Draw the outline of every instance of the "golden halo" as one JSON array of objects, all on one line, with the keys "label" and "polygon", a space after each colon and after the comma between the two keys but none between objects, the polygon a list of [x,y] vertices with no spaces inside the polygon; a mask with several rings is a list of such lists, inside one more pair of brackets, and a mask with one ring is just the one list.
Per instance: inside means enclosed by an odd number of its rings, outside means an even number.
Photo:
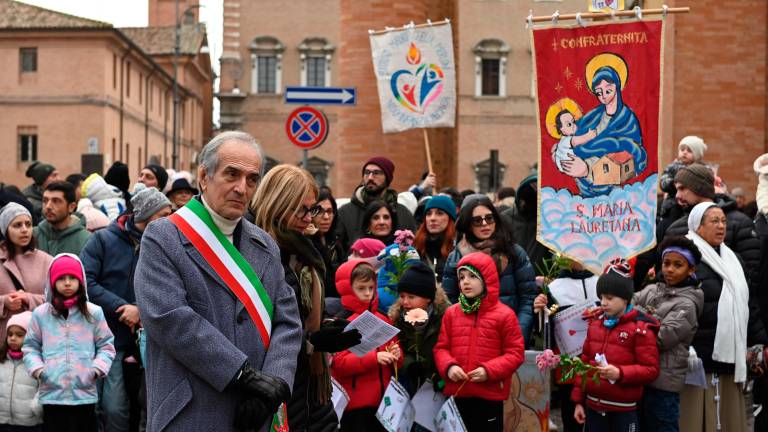
[{"label": "golden halo", "polygon": [[575,120],[581,119],[582,115],[581,109],[575,101],[569,98],[562,98],[555,102],[548,108],[545,120],[547,131],[551,137],[559,140],[561,137],[561,133],[557,130],[556,121],[556,117],[562,110],[568,110],[573,115]]},{"label": "golden halo", "polygon": [[612,53],[602,53],[592,58],[586,65],[586,82],[590,90],[593,91],[592,82],[594,76],[597,70],[604,66],[608,66],[615,70],[620,78],[621,83],[620,90],[624,90],[626,84],[628,72],[627,64],[622,57]]}]

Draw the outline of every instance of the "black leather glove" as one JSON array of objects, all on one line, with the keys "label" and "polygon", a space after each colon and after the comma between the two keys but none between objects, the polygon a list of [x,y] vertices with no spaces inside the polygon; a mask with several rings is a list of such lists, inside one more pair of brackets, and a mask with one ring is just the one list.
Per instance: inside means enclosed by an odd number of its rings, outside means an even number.
[{"label": "black leather glove", "polygon": [[267,420],[270,413],[264,405],[258,398],[250,396],[243,396],[236,406],[234,426],[237,431],[246,431],[259,430],[262,424]]},{"label": "black leather glove", "polygon": [[355,329],[345,332],[343,327],[330,326],[330,327],[322,328],[309,336],[309,341],[316,351],[333,353],[343,351],[359,344],[361,340],[361,335],[357,329]]},{"label": "black leather glove", "polygon": [[274,413],[281,403],[289,401],[290,395],[290,389],[287,383],[281,379],[263,373],[252,368],[247,360],[235,382],[235,387],[241,391],[245,397],[254,397],[259,399],[267,411]]}]

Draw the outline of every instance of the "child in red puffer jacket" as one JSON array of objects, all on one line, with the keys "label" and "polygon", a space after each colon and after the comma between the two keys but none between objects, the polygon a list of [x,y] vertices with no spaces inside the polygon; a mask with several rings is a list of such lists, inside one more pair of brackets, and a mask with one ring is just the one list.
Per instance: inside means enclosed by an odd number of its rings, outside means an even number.
[{"label": "child in red puffer jacket", "polygon": [[[659,356],[656,342],[657,320],[634,308],[631,303],[634,291],[629,265],[623,262],[611,266],[597,281],[597,293],[601,300],[601,308],[586,312],[584,317],[590,321],[581,357],[583,361],[595,365],[601,382],[595,383],[588,377],[584,392],[581,377],[577,377],[570,397],[575,404],[574,417],[580,424],[587,423],[587,431],[603,432],[639,430],[637,406],[642,397],[644,386],[654,381],[659,373]],[[597,354],[604,359],[600,362],[596,361]]]},{"label": "child in red puffer jacket", "polygon": [[439,338],[434,350],[434,358],[438,373],[447,381],[444,393],[448,396],[455,396],[458,409],[469,432],[480,431],[503,431],[503,401],[509,397],[511,377],[524,361],[524,341],[519,323],[513,310],[499,301],[499,278],[496,264],[490,256],[479,251],[465,256],[457,265],[460,292],[459,303],[452,306],[445,312]]},{"label": "child in red puffer jacket", "polygon": [[[383,345],[361,357],[347,350],[334,355],[331,367],[332,376],[343,386],[350,399],[341,420],[341,431],[385,431],[375,416],[384,391],[389,384],[395,365],[401,368],[403,361],[397,336]],[[336,270],[336,287],[341,297],[342,306],[351,314],[347,319],[352,321],[367,310],[374,314],[380,319],[391,325],[389,318],[377,311],[378,303],[375,271],[366,260],[349,260]]]}]

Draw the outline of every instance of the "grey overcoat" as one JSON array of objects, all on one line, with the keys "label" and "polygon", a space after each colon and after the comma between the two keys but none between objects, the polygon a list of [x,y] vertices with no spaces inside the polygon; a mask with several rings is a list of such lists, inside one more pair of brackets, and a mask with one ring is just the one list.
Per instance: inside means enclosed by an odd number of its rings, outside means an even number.
[{"label": "grey overcoat", "polygon": [[147,333],[147,363],[146,367],[147,405],[147,431],[152,432],[167,431],[232,431],[238,396],[233,390],[224,390],[247,359],[255,369],[282,379],[292,388],[297,357],[303,338],[299,313],[293,290],[286,284],[278,246],[264,231],[243,219],[235,231],[235,245],[260,278],[274,306],[271,340],[268,351],[263,345],[259,333],[245,309],[194,247],[168,219],[161,219],[150,224],[143,235],[134,285],[142,323]]}]

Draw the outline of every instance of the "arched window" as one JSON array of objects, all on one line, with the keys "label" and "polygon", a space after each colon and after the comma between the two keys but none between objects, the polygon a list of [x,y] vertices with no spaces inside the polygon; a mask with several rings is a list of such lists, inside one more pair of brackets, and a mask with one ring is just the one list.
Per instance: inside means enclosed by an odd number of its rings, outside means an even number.
[{"label": "arched window", "polygon": [[279,94],[282,90],[281,68],[282,54],[285,47],[279,40],[271,36],[260,36],[255,38],[250,45],[252,73],[251,76],[251,93],[260,94]]},{"label": "arched window", "polygon": [[507,58],[510,48],[505,42],[499,39],[483,39],[474,46],[473,51],[475,55],[475,96],[506,96],[506,66]]},{"label": "arched window", "polygon": [[302,86],[319,87],[329,87],[331,84],[331,61],[335,47],[324,38],[320,37],[311,37],[303,40],[298,49],[300,53],[301,65],[301,74],[300,81]]}]

